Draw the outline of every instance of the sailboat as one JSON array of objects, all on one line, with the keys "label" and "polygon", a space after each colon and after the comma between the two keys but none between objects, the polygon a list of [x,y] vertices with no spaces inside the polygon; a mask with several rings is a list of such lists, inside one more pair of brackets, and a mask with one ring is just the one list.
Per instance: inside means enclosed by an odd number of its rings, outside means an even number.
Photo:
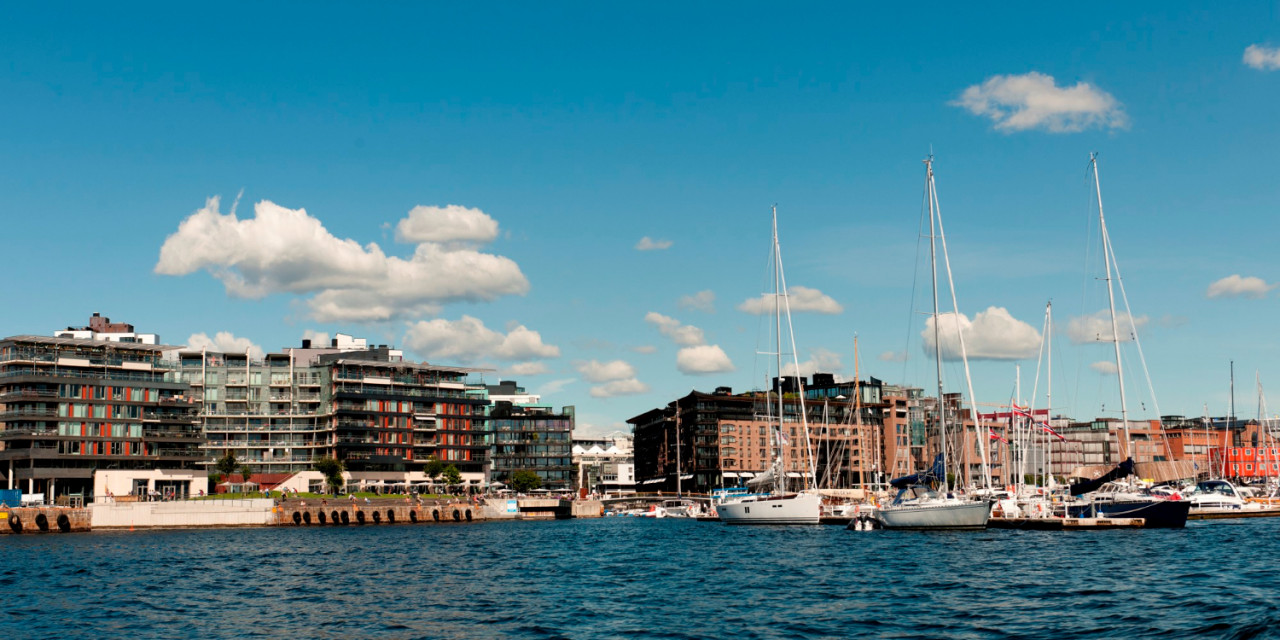
[{"label": "sailboat", "polygon": [[1178,499],[1165,499],[1145,494],[1123,481],[1136,474],[1136,464],[1133,455],[1133,441],[1130,435],[1120,345],[1112,272],[1114,266],[1119,277],[1104,218],[1097,164],[1097,154],[1092,154],[1090,160],[1099,211],[1099,221],[1104,261],[1117,377],[1119,387],[1123,441],[1122,448],[1126,453],[1126,459],[1102,477],[1073,484],[1069,487],[1071,495],[1084,497],[1083,503],[1069,506],[1070,515],[1076,517],[1143,518],[1145,528],[1184,528],[1191,505],[1189,501]]},{"label": "sailboat", "polygon": [[[943,238],[940,209],[938,205],[931,156],[924,161],[926,168],[926,194],[930,216],[930,232],[934,342],[938,384],[938,410],[941,450],[931,469],[927,472],[895,479],[890,484],[900,491],[890,504],[881,506],[876,512],[877,521],[886,529],[981,529],[986,527],[990,514],[990,504],[984,500],[976,501],[957,498],[950,493],[946,474],[947,446],[947,409],[943,392],[941,335],[938,308],[937,255],[936,238]],[[981,456],[983,481],[990,487],[990,480],[985,447],[986,438],[975,432]],[[966,377],[968,372],[967,357],[962,336],[960,340],[961,356],[965,361]],[[951,291],[953,306],[958,314],[953,285]],[[949,281],[950,279],[949,257],[946,261]],[[933,489],[934,484],[942,486],[940,492]],[[971,382],[969,388],[971,400],[973,395]],[[942,250],[946,256],[945,238]],[[957,484],[964,481],[957,475]]]},{"label": "sailboat", "polygon": [[[775,352],[778,375],[776,387],[776,416],[772,415],[772,404],[768,412],[770,422],[776,418],[776,430],[771,428],[773,441],[777,451],[769,470],[753,479],[751,484],[763,488],[767,483],[773,487],[768,494],[753,494],[725,499],[715,506],[720,519],[727,524],[768,524],[783,525],[820,523],[822,497],[809,486],[804,488],[810,491],[788,492],[788,478],[790,474],[786,463],[787,437],[784,431],[785,402],[783,398],[782,369],[782,319],[785,314],[791,345],[791,352],[797,374],[799,370],[778,238],[776,205],[772,217],[772,246],[775,311]],[[813,483],[815,476],[804,398],[803,382],[799,383],[797,403],[799,418],[808,456],[807,467],[807,483]]]}]

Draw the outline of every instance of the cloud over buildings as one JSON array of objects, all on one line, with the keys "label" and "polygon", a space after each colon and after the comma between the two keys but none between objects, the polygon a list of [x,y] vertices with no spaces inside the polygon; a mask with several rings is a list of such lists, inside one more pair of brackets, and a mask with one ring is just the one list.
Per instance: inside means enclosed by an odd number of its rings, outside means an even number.
[{"label": "cloud over buildings", "polygon": [[[813,288],[801,286],[795,286],[788,289],[786,298],[791,312],[809,312],[833,315],[843,313],[843,307],[832,298]],[[763,315],[775,313],[775,294],[768,293],[756,298],[748,299],[737,306],[738,310],[755,315]]]},{"label": "cloud over buildings", "polygon": [[700,345],[681,348],[677,354],[676,366],[679,371],[688,375],[707,375],[717,373],[732,372],[735,368],[726,353],[717,345]]},{"label": "cloud over buildings", "polygon": [[487,328],[480,319],[465,315],[456,321],[437,319],[410,324],[403,340],[406,347],[415,353],[429,359],[471,363],[484,359],[495,359],[501,361],[528,361],[559,357],[561,351],[558,347],[544,343],[539,332],[531,330],[522,325],[517,325],[506,334]]},{"label": "cloud over buildings", "polygon": [[604,398],[649,392],[649,386],[635,378],[635,369],[628,363],[622,360],[603,362],[595,360],[578,362],[575,366],[585,381],[598,384],[590,389],[591,397]]},{"label": "cloud over buildings", "polygon": [[[943,361],[961,360],[960,338],[963,334],[965,351],[970,360],[1016,360],[1034,357],[1039,351],[1042,337],[1034,327],[1013,317],[1005,308],[993,306],[975,315],[972,321],[965,314],[945,313],[939,314],[937,321]],[[929,317],[921,334],[923,339],[922,348],[929,357],[935,356],[934,317]]]},{"label": "cloud over buildings", "polygon": [[206,350],[214,352],[235,354],[248,353],[251,358],[260,358],[264,356],[264,350],[248,338],[236,337],[231,332],[219,331],[211,338],[204,332],[192,334],[187,341],[187,348],[194,350]]},{"label": "cloud over buildings", "polygon": [[980,84],[967,87],[958,98],[948,104],[963,108],[973,114],[991,119],[996,129],[1007,133],[1031,130],[1041,130],[1053,133],[1072,133],[1094,128],[1109,129],[1121,129],[1127,127],[1128,121],[1120,103],[1110,94],[1088,83],[1080,82],[1070,87],[1059,87],[1052,76],[1033,71],[1022,75],[994,75]]},{"label": "cloud over buildings", "polygon": [[490,241],[496,234],[497,224],[480,210],[461,207],[417,207],[397,225],[397,237],[418,243],[411,257],[388,256],[375,242],[363,246],[351,239],[339,239],[303,209],[289,209],[264,200],[254,205],[255,217],[241,220],[234,213],[220,214],[218,197],[211,197],[202,208],[187,217],[163,244],[154,270],[157,274],[183,276],[203,269],[222,282],[229,296],[256,299],[277,294],[311,295],[305,302],[313,318],[323,322],[376,322],[416,315],[436,315],[445,303],[490,301],[502,296],[527,294],[529,283],[514,260],[477,251],[472,244]]}]

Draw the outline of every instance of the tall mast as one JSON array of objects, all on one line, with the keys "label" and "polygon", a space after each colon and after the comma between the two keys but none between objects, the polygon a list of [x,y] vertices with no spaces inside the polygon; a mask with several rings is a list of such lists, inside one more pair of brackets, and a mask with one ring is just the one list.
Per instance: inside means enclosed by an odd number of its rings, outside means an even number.
[{"label": "tall mast", "polygon": [[784,417],[783,384],[781,338],[781,313],[782,298],[780,245],[778,238],[776,204],[772,208],[772,235],[774,263],[773,273],[775,284],[775,350],[777,377],[778,412],[777,416],[778,424],[778,433],[776,439],[779,450],[780,469],[776,472],[778,476],[777,483],[780,493],[786,493],[786,448],[783,441],[784,435]]},{"label": "tall mast", "polygon": [[1134,455],[1127,415],[1127,405],[1124,384],[1123,368],[1120,351],[1118,325],[1115,307],[1115,299],[1111,276],[1112,260],[1110,249],[1109,236],[1105,225],[1096,158],[1098,154],[1094,153],[1091,157],[1091,165],[1095,179],[1095,189],[1099,210],[1099,217],[1105,265],[1111,324],[1113,331],[1113,342],[1119,387],[1121,409],[1121,413],[1125,450],[1128,457],[1133,459]]},{"label": "tall mast", "polygon": [[[1052,326],[1051,311],[1051,301],[1046,304],[1046,314],[1045,335],[1047,363],[1046,365],[1047,379],[1046,408],[1046,425],[1052,420],[1052,353],[1051,330]],[[1044,457],[1046,470],[1046,486],[1052,486],[1052,476],[1048,469],[1049,461],[1053,458],[1048,454],[1051,443],[1047,433],[1044,433],[1045,453]]]},{"label": "tall mast", "polygon": [[[806,467],[809,480],[805,488],[816,489],[816,468],[813,449],[807,419],[807,412],[805,404],[805,395],[804,380],[800,372],[797,349],[795,345],[794,328],[791,316],[784,272],[782,266],[781,252],[777,237],[776,204],[774,210],[774,231],[775,253],[777,257],[777,272],[780,294],[787,320],[789,341],[791,346],[792,362],[796,376],[798,396],[797,403],[807,462]],[[779,371],[781,376],[781,352],[779,347]]]},{"label": "tall mast", "polygon": [[931,272],[932,290],[933,320],[938,397],[937,402],[941,448],[943,476],[940,480],[945,493],[950,488],[946,477],[947,463],[946,414],[943,385],[939,317],[939,309],[937,279],[937,261],[932,160],[930,155],[924,162],[926,166],[926,195],[929,209],[930,221]]},{"label": "tall mast", "polygon": [[[930,160],[929,169],[929,185],[933,206],[936,213],[938,235],[941,239],[944,263],[954,312],[957,319],[957,335],[970,403],[973,409],[974,433],[981,460],[981,475],[986,489],[991,487],[991,476],[986,451],[987,436],[979,433],[980,421],[976,411],[977,407],[967,355],[966,344],[958,322],[959,312],[954,283],[950,266],[942,218]],[[963,476],[967,479],[969,472],[966,463]],[[962,437],[960,441],[963,445],[966,438]],[[966,455],[964,459],[967,461],[967,447],[965,447]],[[966,431],[962,428],[962,435]]]}]

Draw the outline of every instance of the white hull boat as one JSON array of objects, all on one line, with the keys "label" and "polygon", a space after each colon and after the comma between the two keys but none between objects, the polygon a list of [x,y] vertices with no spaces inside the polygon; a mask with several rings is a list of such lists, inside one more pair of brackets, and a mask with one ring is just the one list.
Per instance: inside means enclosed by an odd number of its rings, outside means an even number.
[{"label": "white hull boat", "polygon": [[876,518],[885,529],[982,529],[986,527],[990,512],[990,505],[984,501],[978,502],[955,499],[926,499],[917,502],[911,501],[896,505],[884,506],[876,511]]},{"label": "white hull boat", "polygon": [[721,521],[727,524],[798,525],[820,524],[821,511],[821,497],[814,494],[803,493],[779,496],[752,496],[736,501],[719,504],[716,509]]}]

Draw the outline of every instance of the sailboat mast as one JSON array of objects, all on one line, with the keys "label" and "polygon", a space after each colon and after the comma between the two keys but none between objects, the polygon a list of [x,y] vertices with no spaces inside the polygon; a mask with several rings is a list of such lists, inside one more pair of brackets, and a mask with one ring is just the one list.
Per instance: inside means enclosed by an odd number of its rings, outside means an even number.
[{"label": "sailboat mast", "polygon": [[775,438],[777,443],[782,468],[777,471],[777,482],[780,493],[786,493],[786,449],[783,442],[784,434],[784,417],[783,384],[781,338],[781,308],[782,302],[780,246],[778,236],[777,223],[776,204],[772,208],[772,234],[774,263],[773,270],[775,285],[775,350],[777,378],[776,389],[778,396],[778,432]]},{"label": "sailboat mast", "polygon": [[926,195],[929,209],[930,221],[931,274],[932,288],[933,320],[938,397],[937,402],[942,461],[943,476],[940,480],[945,493],[950,488],[946,476],[947,464],[946,411],[943,388],[942,365],[939,319],[939,304],[937,280],[937,260],[932,161],[932,155],[924,161],[926,165]]},{"label": "sailboat mast", "polygon": [[1116,363],[1120,397],[1121,413],[1125,450],[1129,458],[1134,459],[1134,454],[1127,415],[1127,404],[1124,385],[1123,366],[1121,358],[1114,292],[1111,275],[1112,267],[1109,237],[1105,224],[1097,165],[1097,154],[1093,153],[1091,157],[1091,164],[1095,180],[1095,189],[1099,210],[1099,217],[1106,272],[1106,280],[1108,293],[1111,324],[1113,331],[1113,343]]},{"label": "sailboat mast", "polygon": [[[1052,418],[1052,353],[1051,330],[1052,326],[1051,311],[1051,300],[1046,306],[1045,340],[1047,361],[1046,365],[1047,381],[1046,404],[1046,425]],[[1048,434],[1044,432],[1046,476],[1046,486],[1052,486],[1052,476],[1048,470],[1051,458],[1049,451],[1051,444]]]},{"label": "sailboat mast", "polygon": [[[974,423],[974,434],[977,441],[979,455],[981,459],[981,476],[986,488],[991,488],[991,477],[986,450],[986,436],[979,434],[979,418],[977,412],[977,407],[967,355],[966,343],[958,322],[959,314],[957,298],[951,270],[940,208],[936,193],[936,188],[930,163],[930,188],[937,219],[938,234],[941,240],[944,262],[953,309],[957,322],[957,336],[966,382]],[[966,448],[964,475],[967,481],[969,474],[967,462],[968,457]],[[966,438],[962,437],[960,441],[962,447]],[[962,427],[962,434],[966,432]],[[957,483],[962,479],[957,478]]]}]

